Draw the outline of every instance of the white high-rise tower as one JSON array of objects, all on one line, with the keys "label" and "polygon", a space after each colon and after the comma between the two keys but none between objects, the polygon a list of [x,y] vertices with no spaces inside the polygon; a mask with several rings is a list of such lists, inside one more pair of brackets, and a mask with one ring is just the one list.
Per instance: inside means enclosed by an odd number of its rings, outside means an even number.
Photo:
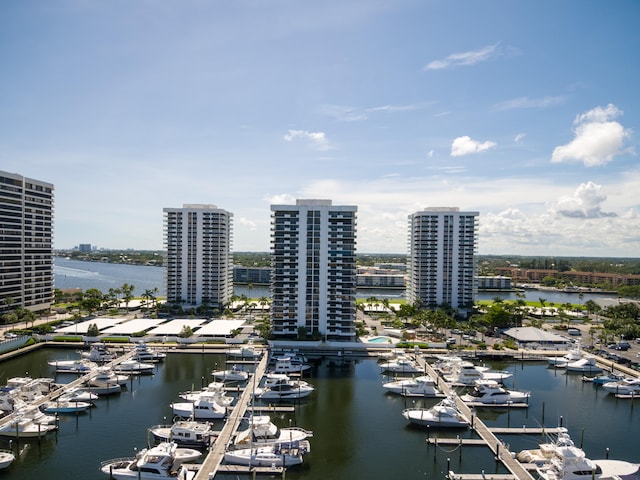
[{"label": "white high-rise tower", "polygon": [[409,215],[409,242],[408,273],[409,277],[407,293],[408,301],[432,308],[445,304],[457,309],[464,310],[475,301],[477,294],[477,286],[475,280],[475,256],[477,248],[477,234],[478,212],[461,212],[456,206],[446,208],[429,208]]},{"label": "white high-rise tower", "polygon": [[189,306],[207,305],[222,309],[228,305],[233,294],[233,270],[231,249],[232,239],[232,213],[212,205],[186,204],[181,208],[164,208],[165,284],[168,303],[176,303]]},{"label": "white high-rise tower", "polygon": [[271,246],[272,250],[271,305],[271,324],[272,334],[275,339],[315,338],[330,341],[355,341],[356,250],[356,206],[334,206],[330,200],[297,200],[295,205],[272,205]]}]

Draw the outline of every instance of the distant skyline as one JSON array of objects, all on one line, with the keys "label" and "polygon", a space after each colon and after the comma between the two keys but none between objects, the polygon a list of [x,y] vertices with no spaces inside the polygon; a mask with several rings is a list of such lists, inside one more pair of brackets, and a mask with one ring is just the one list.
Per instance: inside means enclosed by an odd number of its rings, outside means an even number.
[{"label": "distant skyline", "polygon": [[55,184],[55,249],[71,248],[82,243],[110,249],[162,250],[163,246],[163,209],[192,203],[213,204],[234,214],[234,251],[269,251],[270,205],[294,203],[297,198],[331,199],[334,205],[358,206],[357,253],[407,253],[408,215],[428,207],[452,207],[479,212],[479,254],[640,257],[640,166],[637,155],[637,136],[640,126],[638,1],[622,0],[611,4],[594,0],[538,1],[364,0],[305,2],[291,0],[179,1],[26,0],[0,3],[0,169]]}]

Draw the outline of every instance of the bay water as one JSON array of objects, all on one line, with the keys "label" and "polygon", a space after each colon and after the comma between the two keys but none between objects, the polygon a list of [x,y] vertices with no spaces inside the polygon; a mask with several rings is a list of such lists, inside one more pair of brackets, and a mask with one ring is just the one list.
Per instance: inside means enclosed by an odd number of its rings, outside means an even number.
[{"label": "bay water", "polygon": [[[483,446],[453,447],[434,447],[427,444],[427,436],[474,438],[470,430],[452,432],[427,430],[410,426],[401,414],[406,407],[434,405],[437,399],[409,399],[385,393],[381,384],[391,378],[382,375],[376,359],[361,359],[344,366],[320,362],[305,379],[317,388],[310,398],[291,404],[295,411],[271,414],[273,421],[282,427],[292,425],[312,430],[311,449],[303,465],[289,469],[285,475],[289,480],[408,479],[444,479],[448,468],[461,473],[506,473],[494,459],[489,449]],[[100,463],[110,458],[132,456],[135,451],[148,446],[148,427],[172,421],[170,403],[179,400],[178,392],[200,387],[211,380],[211,372],[225,365],[225,355],[217,353],[169,353],[164,362],[158,364],[152,375],[133,377],[122,393],[97,400],[95,407],[83,414],[61,416],[59,430],[48,434],[44,439],[18,442],[0,438],[0,447],[18,452],[18,459],[0,476],[11,480],[107,480],[99,470]],[[545,362],[511,362],[488,363],[491,368],[510,370],[514,376],[505,383],[509,388],[532,391],[529,409],[478,409],[476,415],[489,426],[566,426],[575,442],[582,445],[590,458],[604,458],[608,448],[610,458],[640,461],[640,453],[635,440],[640,432],[640,401],[616,398],[591,383],[583,382],[579,374],[567,374],[562,370],[550,368]],[[12,376],[54,376],[48,361],[79,358],[80,354],[73,349],[46,347],[26,355],[2,362],[0,366],[0,385]],[[511,451],[535,447],[543,438],[539,435],[500,435]],[[65,374],[54,377],[61,383],[71,381],[76,376]],[[215,477],[232,480],[241,476],[228,474]],[[222,428],[224,420],[215,420],[215,426]]]}]

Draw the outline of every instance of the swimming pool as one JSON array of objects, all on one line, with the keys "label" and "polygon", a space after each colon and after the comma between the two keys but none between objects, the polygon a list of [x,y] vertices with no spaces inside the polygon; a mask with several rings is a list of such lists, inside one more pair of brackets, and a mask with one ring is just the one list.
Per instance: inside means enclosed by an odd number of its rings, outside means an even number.
[{"label": "swimming pool", "polygon": [[396,343],[400,340],[390,337],[386,336],[379,336],[375,337],[372,337],[366,340],[366,343]]}]

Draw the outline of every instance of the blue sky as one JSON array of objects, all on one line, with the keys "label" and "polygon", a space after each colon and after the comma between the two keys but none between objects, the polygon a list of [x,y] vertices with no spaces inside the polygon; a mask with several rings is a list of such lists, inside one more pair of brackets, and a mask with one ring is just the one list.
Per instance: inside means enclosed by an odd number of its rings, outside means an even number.
[{"label": "blue sky", "polygon": [[467,1],[443,0],[236,0],[232,1],[178,0],[22,0],[0,4],[0,169],[55,184],[55,248],[70,248],[83,242],[107,248],[162,249],[163,207],[179,207],[187,203],[211,203],[234,213],[234,251],[269,251],[270,205],[302,198],[330,198],[334,204],[358,205],[358,252],[406,253],[407,215],[426,207],[451,206],[480,213],[479,254],[640,256],[640,168],[637,149],[639,126],[640,2],[579,0]]}]

